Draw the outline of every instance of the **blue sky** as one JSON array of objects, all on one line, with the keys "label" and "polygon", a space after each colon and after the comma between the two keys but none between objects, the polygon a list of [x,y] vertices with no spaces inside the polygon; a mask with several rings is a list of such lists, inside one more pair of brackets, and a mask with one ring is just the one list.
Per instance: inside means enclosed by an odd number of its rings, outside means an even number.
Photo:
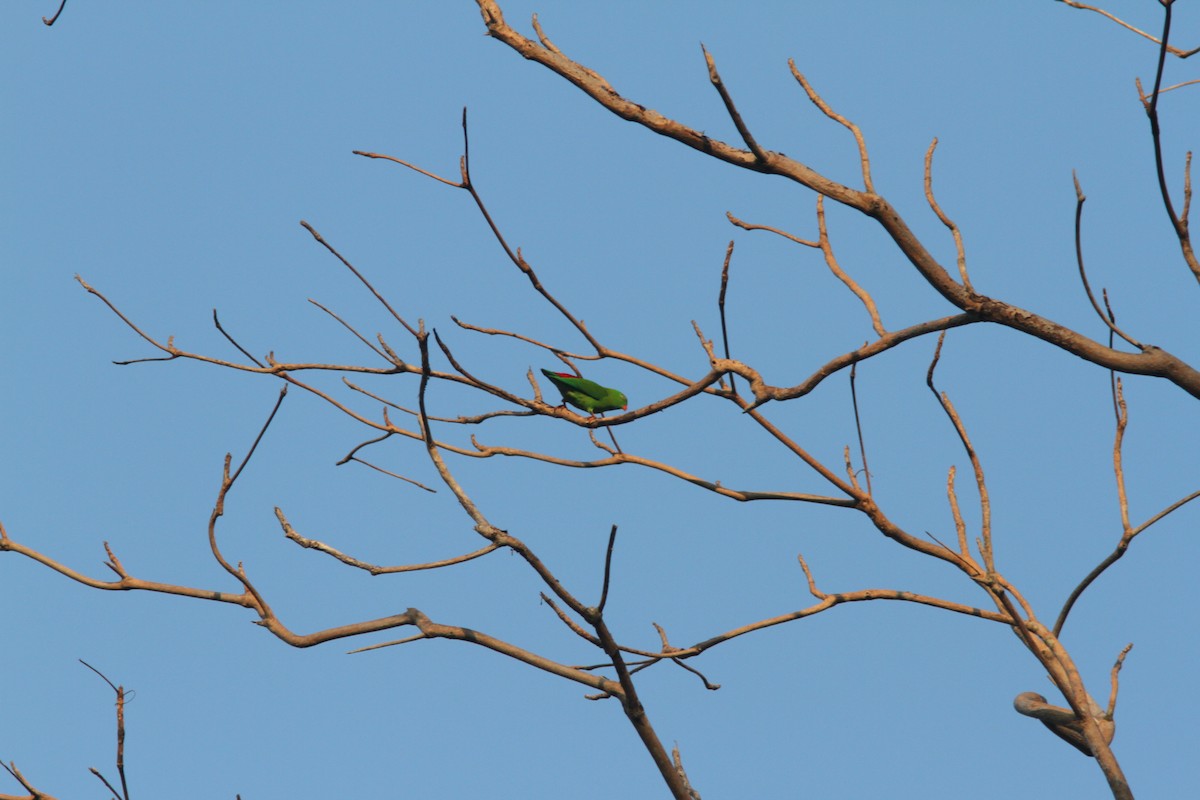
[{"label": "blue sky", "polygon": [[[1,24],[0,271],[0,516],[11,537],[94,577],[105,577],[103,541],[142,578],[236,592],[208,553],[205,532],[226,451],[242,457],[274,401],[278,382],[186,361],[115,367],[112,362],[156,354],[72,280],[77,272],[152,335],[215,357],[239,358],[211,325],[212,310],[251,353],[295,361],[374,364],[372,353],[306,300],[316,299],[415,360],[416,349],[364,289],[297,224],[306,219],[374,282],[406,319],[434,326],[473,373],[528,396],[525,371],[555,364],[537,347],[457,329],[449,315],[581,351],[587,346],[506,260],[466,194],[351,150],[381,151],[456,178],[462,107],[469,107],[473,177],[507,239],[522,250],[549,289],[610,346],[695,378],[708,370],[691,324],[716,337],[718,280],[726,242],[736,239],[728,308],[733,355],[785,386],[873,336],[866,314],[811,250],[729,226],[724,213],[815,237],[812,193],[776,178],[739,172],[609,115],[561,79],[486,37],[474,3],[165,4],[150,8],[76,2],[48,29],[49,3],[5,3]],[[502,3],[510,23],[526,31],[533,11],[560,49],[603,74],[623,95],[728,142],[738,141],[700,58],[705,42],[759,141],[852,186],[859,181],[853,140],[809,105],[787,70],[787,57],[867,136],[877,186],[948,266],[954,245],[922,198],[922,155],[935,135],[938,201],[963,230],[974,287],[1103,338],[1074,269],[1072,168],[1088,194],[1083,233],[1092,286],[1108,288],[1122,327],[1197,364],[1195,290],[1162,211],[1134,78],[1153,79],[1154,47],[1097,16],[1047,1],[1012,3]],[[163,595],[91,591],[11,553],[0,558],[5,657],[0,662],[0,757],[56,797],[95,796],[91,765],[114,777],[111,692],[78,658],[132,690],[125,760],[134,796],[171,797],[666,797],[661,781],[615,703],[585,701],[582,688],[461,642],[423,642],[350,656],[344,651],[396,635],[295,651],[252,624],[247,610]],[[1019,691],[1053,692],[1035,660],[1000,626],[917,606],[858,603],[727,643],[692,661],[720,691],[669,665],[642,672],[641,695],[663,741],[677,745],[703,797],[1105,797],[1100,770],[1009,705]],[[736,503],[637,467],[568,471],[518,459],[450,460],[451,469],[492,521],[528,542],[576,594],[595,603],[609,526],[620,525],[608,620],[622,644],[656,648],[655,621],[681,646],[812,603],[795,557],[802,552],[825,591],[893,587],[978,605],[986,599],[959,574],[887,542],[851,511],[794,504]],[[299,531],[373,563],[401,564],[445,558],[481,545],[449,491],[430,495],[340,458],[372,434],[310,395],[293,391],[229,499],[219,533],[225,555],[244,564],[286,624],[300,633],[419,608],[439,622],[469,626],[570,664],[600,660],[541,605],[536,577],[515,558],[498,553],[452,570],[372,578],[284,540],[272,514],[279,505]],[[949,334],[937,378],[962,413],[987,470],[999,567],[1046,619],[1120,535],[1111,464],[1113,424],[1107,372],[1007,330],[975,325]],[[1116,753],[1140,797],[1175,797],[1200,782],[1190,721],[1198,714],[1194,507],[1151,528],[1075,608],[1063,638],[1099,700],[1115,655],[1132,640],[1117,716]],[[953,537],[945,470],[956,464],[969,526],[979,531],[967,461],[923,381],[935,342],[926,337],[861,366],[857,384],[877,500],[908,530]],[[623,448],[736,488],[827,493],[829,489],[728,405],[705,397],[618,430]],[[1197,488],[1198,411],[1193,400],[1162,381],[1129,377],[1125,467],[1134,524]],[[874,295],[889,330],[953,312],[866,220],[831,207],[829,230],[841,264]],[[767,416],[834,468],[855,435],[845,374],[798,402],[766,408]],[[497,420],[474,431],[483,443],[595,458],[584,432],[559,419]],[[1193,86],[1163,98],[1168,174],[1178,197],[1184,156],[1199,125]],[[625,364],[580,365],[640,407],[674,392],[672,384]],[[438,479],[419,445],[392,440],[370,451],[373,462],[432,486]],[[449,416],[499,409],[496,400],[434,387],[430,413]],[[404,405],[416,403],[410,376],[362,383]],[[1145,28],[1158,28],[1157,4],[1122,2],[1108,7]],[[327,376],[313,379],[376,419],[380,409]],[[1177,43],[1197,46],[1196,11],[1176,11]],[[1168,62],[1169,84],[1195,77],[1191,62]],[[470,433],[442,425],[437,434],[462,445]]]}]

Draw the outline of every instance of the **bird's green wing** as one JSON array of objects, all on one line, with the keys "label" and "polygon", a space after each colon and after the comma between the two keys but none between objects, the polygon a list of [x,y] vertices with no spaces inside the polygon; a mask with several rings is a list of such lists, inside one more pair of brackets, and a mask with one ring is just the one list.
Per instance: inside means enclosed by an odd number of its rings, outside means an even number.
[{"label": "bird's green wing", "polygon": [[596,400],[604,399],[608,390],[593,381],[575,376],[568,373],[556,373],[542,368],[543,374],[554,383],[559,390],[564,393],[571,392],[579,393]]},{"label": "bird's green wing", "polygon": [[597,399],[593,409],[600,412],[627,408],[628,402],[627,397],[621,392],[611,388],[605,390],[605,397]]},{"label": "bird's green wing", "polygon": [[602,386],[596,382],[567,373],[558,373],[542,368],[543,373],[562,393],[564,400],[591,413],[623,408],[628,404],[625,396],[619,391]]}]

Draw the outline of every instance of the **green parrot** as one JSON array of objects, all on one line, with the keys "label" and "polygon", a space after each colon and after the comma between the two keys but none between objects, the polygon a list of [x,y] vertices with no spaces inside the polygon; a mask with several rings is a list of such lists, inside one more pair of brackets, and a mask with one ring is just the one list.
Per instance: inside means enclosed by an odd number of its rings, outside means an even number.
[{"label": "green parrot", "polygon": [[557,373],[542,368],[542,372],[561,392],[564,404],[569,403],[595,417],[595,413],[619,409],[626,410],[628,402],[626,396],[620,391],[602,386],[592,381],[567,373]]}]

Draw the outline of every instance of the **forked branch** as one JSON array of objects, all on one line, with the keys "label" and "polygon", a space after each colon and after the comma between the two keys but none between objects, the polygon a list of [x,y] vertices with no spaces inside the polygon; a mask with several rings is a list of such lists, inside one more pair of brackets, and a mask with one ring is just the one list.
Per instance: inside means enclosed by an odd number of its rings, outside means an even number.
[{"label": "forked branch", "polygon": [[710,156],[740,168],[784,177],[856,210],[876,221],[930,286],[956,307],[981,319],[1022,331],[1093,363],[1117,371],[1158,376],[1171,381],[1195,397],[1200,397],[1200,371],[1163,349],[1148,345],[1140,353],[1119,352],[1053,321],[1006,302],[972,292],[951,277],[944,267],[935,259],[891,204],[872,190],[865,147],[860,140],[860,159],[863,163],[865,191],[856,190],[828,178],[801,161],[759,146],[760,154],[729,145],[620,95],[608,82],[600,78],[596,72],[571,60],[561,51],[525,37],[507,24],[496,0],[477,0],[488,33],[526,58],[538,62],[565,78],[610,112]]}]

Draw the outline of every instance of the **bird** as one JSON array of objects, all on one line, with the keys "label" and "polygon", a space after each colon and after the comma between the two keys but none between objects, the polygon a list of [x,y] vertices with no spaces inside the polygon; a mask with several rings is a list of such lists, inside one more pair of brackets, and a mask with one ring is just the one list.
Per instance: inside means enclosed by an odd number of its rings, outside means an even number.
[{"label": "bird", "polygon": [[589,413],[593,418],[596,413],[619,409],[626,410],[628,403],[626,396],[618,390],[602,386],[590,380],[568,373],[561,373],[543,369],[542,373],[558,388],[562,395],[564,408],[567,403]]}]

